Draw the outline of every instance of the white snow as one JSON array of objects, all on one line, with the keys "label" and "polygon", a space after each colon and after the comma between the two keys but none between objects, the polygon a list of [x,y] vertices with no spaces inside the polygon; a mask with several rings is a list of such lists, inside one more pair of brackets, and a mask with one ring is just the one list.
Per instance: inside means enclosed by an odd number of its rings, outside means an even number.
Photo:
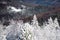
[{"label": "white snow", "polygon": [[6,8],[10,11],[8,12],[16,12],[14,13],[20,12],[23,10],[19,8],[18,9],[12,6],[10,6]]},{"label": "white snow", "polygon": [[[5,27],[7,28],[3,30],[3,26],[4,25],[0,24],[0,40],[7,40],[8,37],[10,40],[16,39],[14,40],[19,40],[19,38],[14,37],[17,36],[17,35],[24,40],[60,40],[60,28],[58,23],[57,18],[55,18],[54,22],[50,16],[50,19],[48,19],[48,22],[46,22],[41,26],[38,25],[38,21],[37,20],[36,15],[34,15],[33,19],[30,25],[28,21],[28,23],[23,23],[23,21],[19,21],[17,22],[13,20],[9,21],[11,22],[9,26]],[[10,37],[14,36],[13,37],[13,38]],[[43,28],[42,29],[42,27],[43,27]],[[6,39],[6,37],[7,37],[7,38]]]}]

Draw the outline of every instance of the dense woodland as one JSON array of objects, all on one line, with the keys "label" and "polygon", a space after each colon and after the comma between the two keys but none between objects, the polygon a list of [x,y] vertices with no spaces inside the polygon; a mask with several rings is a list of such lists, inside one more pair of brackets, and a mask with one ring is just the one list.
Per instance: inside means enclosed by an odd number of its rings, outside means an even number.
[{"label": "dense woodland", "polygon": [[[38,17],[38,21],[39,21],[39,23],[43,24],[43,22],[47,21],[48,18],[52,17],[54,21],[54,18],[56,18],[57,16],[59,22],[60,22],[60,10],[58,11],[57,10],[60,9],[60,7],[55,7],[55,6],[43,6],[43,5],[38,5],[38,4],[31,4],[31,3],[26,3],[26,2],[20,1],[20,2],[18,0],[16,1],[16,0],[2,0],[0,1],[0,21],[1,21],[1,23],[3,23],[3,25],[6,25],[7,24],[8,26],[9,20],[13,19],[13,20],[20,20],[21,19],[22,20],[22,19],[25,20],[25,18],[28,18],[30,22],[30,19],[33,19],[31,18],[29,19],[29,17],[33,17],[34,14],[36,14],[38,16],[38,14],[41,14],[44,13],[45,16],[43,16],[40,18],[40,17]],[[22,11],[22,12],[17,12],[17,13],[13,12],[9,13],[7,9],[8,6],[12,6],[16,8],[25,9],[25,11],[24,12]],[[21,5],[23,5],[26,6],[26,8],[22,7]],[[51,12],[52,10],[56,10],[56,12]],[[49,14],[46,14],[46,12],[49,12],[50,11],[50,13]],[[50,13],[52,13],[50,14]],[[41,16],[41,15],[40,15]],[[24,18],[24,19],[23,19]],[[28,20],[27,21],[28,21]],[[25,22],[25,21],[24,22]]]}]

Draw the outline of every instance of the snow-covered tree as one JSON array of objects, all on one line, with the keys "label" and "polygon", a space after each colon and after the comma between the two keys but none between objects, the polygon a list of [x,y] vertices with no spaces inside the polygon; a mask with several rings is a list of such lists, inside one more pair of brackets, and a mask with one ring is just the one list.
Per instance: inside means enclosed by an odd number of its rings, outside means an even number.
[{"label": "snow-covered tree", "polygon": [[34,15],[33,18],[32,23],[30,24],[34,25],[32,26],[38,28],[39,25],[38,22],[36,15]]}]

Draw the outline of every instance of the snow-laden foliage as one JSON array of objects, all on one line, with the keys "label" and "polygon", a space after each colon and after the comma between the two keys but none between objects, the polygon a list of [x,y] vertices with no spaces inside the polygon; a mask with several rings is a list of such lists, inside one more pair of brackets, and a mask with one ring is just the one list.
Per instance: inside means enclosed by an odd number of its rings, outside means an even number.
[{"label": "snow-laden foliage", "polygon": [[39,27],[38,22],[36,16],[37,15],[34,15],[33,19],[30,25],[28,21],[28,23],[23,23],[23,21],[22,20],[18,21],[11,20],[10,23],[10,25],[8,26],[2,26],[4,25],[0,24],[0,40],[60,40],[60,28],[58,23],[57,18],[55,18],[54,22],[50,16],[50,19],[47,20],[49,21],[42,24],[44,25],[40,26]]}]

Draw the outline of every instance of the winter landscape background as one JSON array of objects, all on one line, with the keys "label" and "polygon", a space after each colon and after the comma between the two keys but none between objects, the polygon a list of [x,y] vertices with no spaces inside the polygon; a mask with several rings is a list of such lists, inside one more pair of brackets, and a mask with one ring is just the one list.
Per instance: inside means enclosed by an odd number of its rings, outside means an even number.
[{"label": "winter landscape background", "polygon": [[60,40],[60,0],[0,0],[0,40]]}]

